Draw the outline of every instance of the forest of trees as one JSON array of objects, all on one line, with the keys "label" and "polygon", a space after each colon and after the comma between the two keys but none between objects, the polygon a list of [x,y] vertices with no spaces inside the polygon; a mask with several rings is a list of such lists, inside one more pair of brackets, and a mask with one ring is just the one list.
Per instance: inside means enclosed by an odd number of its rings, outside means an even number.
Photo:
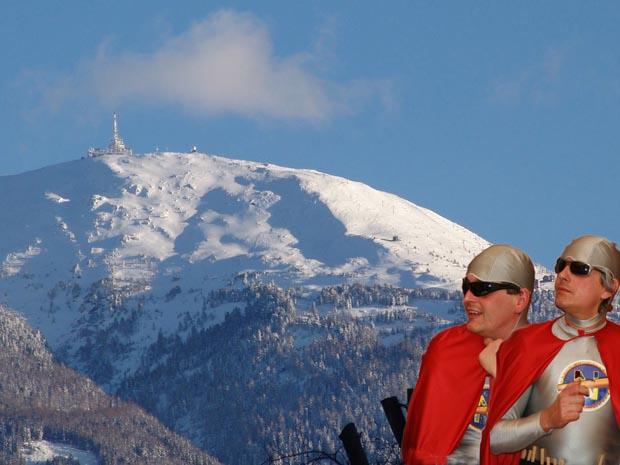
[{"label": "forest of trees", "polygon": [[[368,286],[354,285],[323,288],[308,310],[301,311],[296,307],[302,293],[295,289],[282,289],[272,285],[251,285],[242,289],[222,289],[211,295],[216,303],[234,302],[239,305],[218,325],[205,324],[209,308],[203,309],[204,315],[187,316],[184,325],[189,329],[186,337],[161,335],[145,356],[140,370],[122,385],[118,395],[136,402],[225,463],[242,465],[260,463],[261,459],[278,456],[295,456],[309,450],[335,451],[341,446],[337,435],[346,423],[353,421],[372,443],[367,445],[371,457],[377,440],[382,449],[395,442],[380,405],[382,399],[393,395],[405,400],[406,389],[414,386],[421,357],[431,336],[447,326],[441,319],[429,319],[427,314],[413,307],[417,299],[448,300],[458,312],[461,297],[460,292],[400,289],[390,286]],[[532,317],[545,320],[553,306],[552,295],[537,292]],[[356,318],[341,310],[370,305],[384,309],[367,318]],[[395,344],[383,344],[379,327],[388,320],[392,322],[392,331],[401,333]],[[399,322],[409,322],[423,319],[423,324],[417,326],[405,325],[398,329]]]},{"label": "forest of trees", "polygon": [[[281,464],[302,463],[308,451],[338,451],[342,448],[338,435],[345,424],[353,421],[362,433],[368,455],[378,463],[385,463],[386,456],[394,457],[395,441],[379,402],[386,397],[397,396],[404,401],[407,389],[415,385],[420,359],[431,337],[439,330],[463,320],[460,292],[357,285],[326,286],[310,298],[304,290],[248,281],[245,286],[233,286],[206,293],[199,310],[189,308],[181,319],[177,333],[161,334],[142,357],[139,369],[124,380],[116,394],[125,401],[106,395],[95,383],[54,362],[41,338],[11,312],[1,310],[0,343],[9,348],[0,355],[4,370],[0,376],[1,461],[6,455],[7,465],[19,464],[19,445],[31,438],[45,438],[73,444],[96,453],[104,464],[200,464],[215,463],[203,450],[224,464],[249,465],[290,457]],[[142,302],[127,311],[122,296],[106,294],[104,287],[91,288],[84,318],[93,320],[80,354],[94,378],[108,379],[116,354],[124,352],[124,335],[134,332],[149,303]],[[557,315],[551,291],[537,290],[534,295],[530,321],[546,320]],[[444,302],[454,316],[450,323],[419,306],[429,301]],[[213,324],[212,312],[223,304],[234,307],[219,324]],[[107,309],[120,316],[113,323],[98,330],[96,324]],[[356,317],[350,310],[371,307],[375,310]],[[180,287],[165,296],[172,301],[184,292]],[[169,433],[166,426],[192,441],[197,448],[187,441]],[[154,414],[163,424],[145,414]],[[23,372],[20,377],[6,375]]]},{"label": "forest of trees", "polygon": [[[39,333],[30,328],[22,318],[0,306],[0,462],[4,465],[21,465],[25,463],[20,449],[26,441],[45,439],[49,441],[69,444],[77,448],[92,452],[99,458],[101,465],[159,465],[163,463],[171,465],[217,465],[217,461],[200,450],[185,439],[174,434],[158,421],[138,407],[108,395],[89,379],[54,361]],[[75,461],[59,458],[52,462],[56,465],[75,465]]]}]

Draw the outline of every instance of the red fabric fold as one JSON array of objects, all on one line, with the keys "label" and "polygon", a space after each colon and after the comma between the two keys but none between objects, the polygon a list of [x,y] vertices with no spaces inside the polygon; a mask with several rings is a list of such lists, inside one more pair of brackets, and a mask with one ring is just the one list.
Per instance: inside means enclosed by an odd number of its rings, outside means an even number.
[{"label": "red fabric fold", "polygon": [[486,374],[478,362],[478,355],[484,348],[483,338],[470,332],[462,325],[445,330],[435,336],[431,341],[423,357],[417,383],[409,405],[405,430],[402,443],[403,461],[408,465],[424,465],[445,464],[447,458],[459,444],[476,410],[484,385]]}]

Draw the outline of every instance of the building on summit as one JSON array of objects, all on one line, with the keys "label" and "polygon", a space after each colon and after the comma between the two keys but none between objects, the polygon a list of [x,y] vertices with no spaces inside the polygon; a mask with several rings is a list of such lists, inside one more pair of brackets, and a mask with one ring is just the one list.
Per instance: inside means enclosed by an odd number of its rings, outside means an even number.
[{"label": "building on summit", "polygon": [[88,151],[88,157],[96,157],[104,155],[123,155],[132,156],[132,150],[125,146],[123,139],[119,136],[118,131],[117,115],[115,111],[113,114],[113,135],[108,148],[104,149],[96,148],[90,148]]}]

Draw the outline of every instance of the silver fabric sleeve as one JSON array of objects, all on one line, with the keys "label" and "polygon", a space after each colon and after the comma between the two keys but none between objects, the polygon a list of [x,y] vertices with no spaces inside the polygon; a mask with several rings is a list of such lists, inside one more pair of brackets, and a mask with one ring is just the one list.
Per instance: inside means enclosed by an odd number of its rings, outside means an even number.
[{"label": "silver fabric sleeve", "polygon": [[493,454],[517,452],[525,448],[540,438],[550,433],[544,431],[540,425],[540,412],[535,413],[526,417],[521,417],[529,400],[532,387],[530,386],[521,396],[502,418],[493,428],[490,434],[490,447]]}]

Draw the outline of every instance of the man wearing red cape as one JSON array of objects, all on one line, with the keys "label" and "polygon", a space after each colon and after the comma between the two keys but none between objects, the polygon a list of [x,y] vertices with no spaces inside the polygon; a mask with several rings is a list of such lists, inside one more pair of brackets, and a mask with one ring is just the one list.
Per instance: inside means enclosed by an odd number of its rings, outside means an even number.
[{"label": "man wearing red cape", "polygon": [[534,267],[529,257],[523,251],[507,245],[492,245],[474,258],[468,267],[463,283],[463,304],[468,320],[466,324],[450,328],[436,335],[431,341],[423,357],[419,375],[410,403],[402,445],[403,461],[409,465],[461,464],[474,465],[479,463],[481,432],[485,424],[489,377],[480,365],[479,357],[484,350],[494,356],[497,343],[508,337],[514,329],[527,324],[527,314],[534,285]]},{"label": "man wearing red cape", "polygon": [[617,464],[620,460],[620,353],[620,327],[606,318],[619,284],[620,268],[620,253],[614,243],[600,237],[589,235],[574,239],[564,250],[556,262],[555,305],[565,312],[563,316],[553,321],[529,326],[516,332],[501,345],[497,354],[497,370],[490,399],[487,427],[483,434],[481,449],[482,465],[518,464],[523,450],[536,462],[545,463],[547,458],[571,465]]}]

